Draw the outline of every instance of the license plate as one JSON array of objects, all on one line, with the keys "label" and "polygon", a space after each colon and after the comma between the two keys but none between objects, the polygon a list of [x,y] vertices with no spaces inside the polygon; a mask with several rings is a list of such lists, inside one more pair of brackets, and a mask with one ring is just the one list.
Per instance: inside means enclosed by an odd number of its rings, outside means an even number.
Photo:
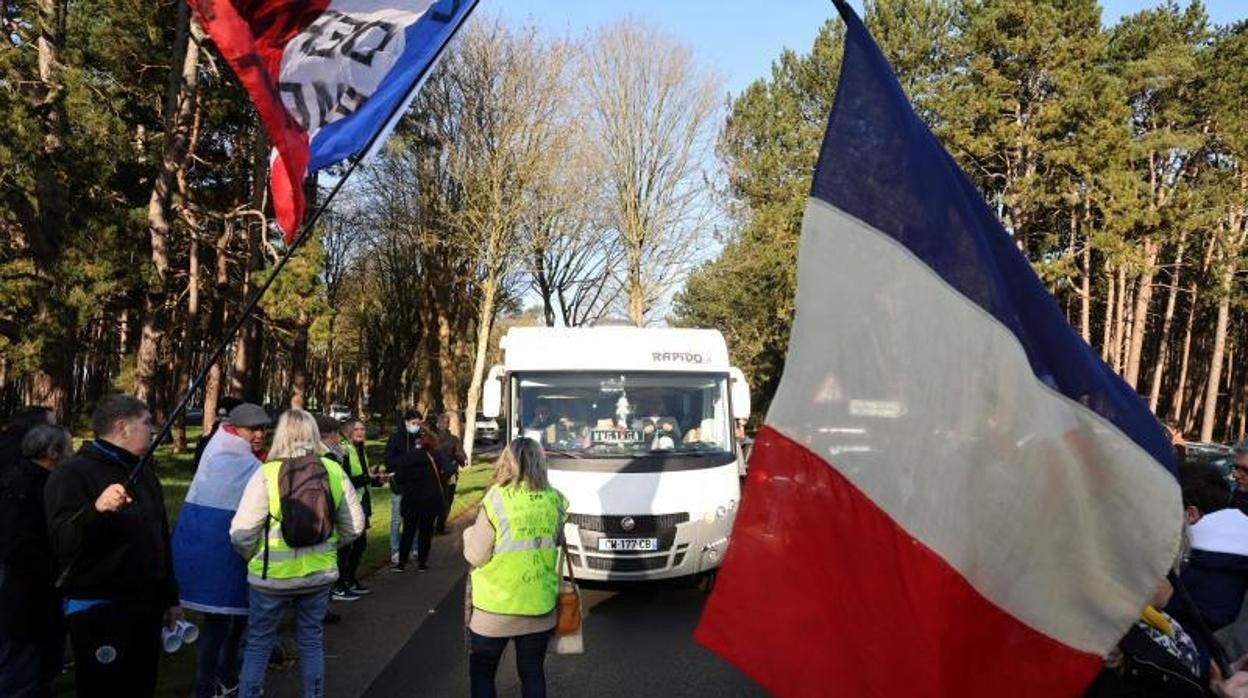
[{"label": "license plate", "polygon": [[608,444],[632,444],[642,442],[644,438],[641,430],[630,429],[614,430],[609,429],[605,430],[593,430],[591,433],[591,439],[593,443]]},{"label": "license plate", "polygon": [[654,551],[658,549],[658,538],[600,538],[598,542],[598,551]]}]

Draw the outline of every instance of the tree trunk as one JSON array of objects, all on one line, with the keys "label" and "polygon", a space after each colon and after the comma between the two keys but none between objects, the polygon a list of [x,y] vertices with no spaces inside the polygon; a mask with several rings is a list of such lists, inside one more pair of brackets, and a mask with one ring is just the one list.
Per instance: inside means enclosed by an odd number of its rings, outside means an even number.
[{"label": "tree trunk", "polygon": [[1248,439],[1248,381],[1241,380],[1239,383],[1239,398],[1237,408],[1239,415],[1238,425],[1236,428],[1236,441],[1242,443]]},{"label": "tree trunk", "polygon": [[465,452],[471,460],[475,438],[476,414],[480,400],[483,378],[494,317],[497,291],[497,279],[489,277],[481,285],[482,298],[477,326],[474,363],[467,394],[466,415],[466,422],[463,440]]},{"label": "tree trunk", "polygon": [[[156,398],[156,386],[158,367],[159,344],[163,331],[159,321],[164,294],[152,291],[144,294],[143,318],[140,333],[140,341],[136,359],[135,388],[135,396],[151,406]],[[159,253],[163,255],[163,245],[160,253],[153,249],[152,256],[154,263]],[[167,258],[163,261],[167,266]]]},{"label": "tree trunk", "polygon": [[1239,378],[1236,361],[1238,346],[1233,342],[1229,341],[1226,351],[1225,372],[1225,383],[1227,387],[1228,403],[1222,423],[1223,440],[1226,440],[1231,432],[1234,412],[1233,398],[1237,393],[1238,382]]},{"label": "tree trunk", "polygon": [[452,433],[462,437],[464,433],[464,424],[461,420],[462,409],[460,371],[456,363],[454,340],[450,320],[444,306],[439,306],[437,313],[436,328],[439,350],[437,357],[441,375],[442,403],[449,418],[449,428]]},{"label": "tree trunk", "polygon": [[1080,286],[1080,335],[1090,347],[1092,341],[1091,312],[1092,298],[1091,300],[1092,289],[1091,285],[1092,261],[1091,242],[1086,242],[1081,255],[1082,261],[1082,272]]},{"label": "tree trunk", "polygon": [[1139,274],[1133,311],[1124,376],[1125,381],[1134,389],[1138,386],[1142,354],[1154,285],[1155,268],[1159,253],[1160,245],[1152,238],[1147,236],[1144,240],[1144,264]]},{"label": "tree trunk", "polygon": [[[198,338],[199,306],[199,247],[196,234],[192,231],[190,238],[190,248],[188,256],[188,278],[187,309],[183,337],[181,356],[174,386],[176,396],[189,387],[190,373],[196,369],[193,365]],[[185,411],[176,418],[173,442],[174,453],[182,453],[186,446],[186,428]]]},{"label": "tree trunk", "polygon": [[310,319],[305,312],[301,312],[298,321],[290,353],[291,365],[291,392],[290,407],[294,409],[306,409],[307,395],[308,334]]},{"label": "tree trunk", "polygon": [[1126,310],[1126,300],[1129,294],[1127,286],[1127,281],[1125,265],[1121,264],[1117,266],[1116,275],[1117,295],[1115,304],[1113,333],[1111,351],[1112,365],[1115,372],[1121,373],[1123,369],[1123,345],[1127,325]]},{"label": "tree trunk", "polygon": [[[1214,333],[1214,344],[1209,364],[1209,378],[1206,385],[1200,433],[1200,441],[1211,441],[1213,437],[1221,380],[1226,340],[1226,335],[1229,322],[1230,301],[1229,296],[1224,295],[1218,304],[1217,317]],[[1232,273],[1227,273],[1224,277],[1224,285],[1228,284]]]},{"label": "tree trunk", "polygon": [[1102,343],[1101,358],[1109,365],[1113,365],[1113,356],[1112,349],[1114,338],[1116,303],[1116,279],[1112,263],[1108,262],[1104,265],[1107,291],[1102,332]]},{"label": "tree trunk", "polygon": [[142,332],[136,372],[136,396],[149,402],[156,397],[155,383],[159,369],[159,344],[166,331],[164,324],[172,290],[169,286],[170,252],[168,248],[173,218],[173,196],[180,173],[188,159],[198,78],[198,44],[189,41],[189,10],[185,3],[180,3],[173,52],[174,60],[165,107],[165,139],[161,164],[155,178],[149,200],[147,213],[152,261],[155,273],[145,298]]},{"label": "tree trunk", "polygon": [[[236,397],[262,405],[265,399],[259,392],[260,345],[261,341],[259,323],[252,317],[245,321],[236,338],[234,349],[234,360],[231,374],[230,393]],[[269,142],[262,128],[254,128],[254,133],[251,187],[252,191],[251,209],[257,212],[264,211],[267,181]],[[260,265],[260,242],[266,224],[262,221],[257,223],[248,218],[244,224],[246,252],[243,256],[243,276],[239,298],[241,303],[247,303],[254,290],[253,273]]]},{"label": "tree trunk", "polygon": [[1169,360],[1170,341],[1181,276],[1187,236],[1187,230],[1183,230],[1178,241],[1174,265],[1174,273],[1171,277],[1161,332],[1160,343],[1150,382],[1149,405],[1150,410],[1156,413],[1158,408],[1163,377]]},{"label": "tree trunk", "polygon": [[553,301],[554,292],[545,267],[545,249],[537,249],[533,251],[534,267],[533,277],[543,302],[543,313],[544,321],[547,327],[555,327],[556,318]]},{"label": "tree trunk", "polygon": [[629,250],[627,264],[627,277],[629,297],[629,319],[636,327],[643,327],[645,323],[645,301],[639,250]]},{"label": "tree trunk", "polygon": [[[65,105],[65,89],[61,81],[60,55],[65,43],[67,0],[38,0],[38,24],[37,57],[39,88],[35,111],[39,116],[43,133],[42,166],[35,169],[38,216],[35,230],[28,230],[31,250],[41,275],[50,280],[60,251],[69,206],[66,197],[67,188],[63,176],[64,139],[68,122]],[[46,286],[39,292],[35,306],[34,318],[38,326],[56,331],[38,357],[39,363],[31,381],[27,401],[50,407],[63,420],[68,420],[72,393],[72,357],[68,356],[74,336],[74,323]]]},{"label": "tree trunk", "polygon": [[[233,230],[232,221],[227,220],[223,231],[215,243],[215,269],[213,303],[210,315],[209,326],[218,330],[225,328],[228,320],[228,299],[229,289],[228,266],[228,249]],[[224,356],[212,365],[206,380],[204,396],[202,427],[203,433],[207,433],[215,421],[215,415],[221,395],[223,379],[223,368]]]}]

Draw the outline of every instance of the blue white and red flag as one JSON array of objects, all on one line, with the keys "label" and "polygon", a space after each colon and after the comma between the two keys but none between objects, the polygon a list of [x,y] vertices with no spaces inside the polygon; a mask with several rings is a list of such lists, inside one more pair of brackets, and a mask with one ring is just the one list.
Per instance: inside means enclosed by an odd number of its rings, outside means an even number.
[{"label": "blue white and red flag", "polygon": [[275,149],[270,178],[274,213],[289,243],[302,219],[305,202],[303,183],[306,175],[372,148],[378,148],[417,91],[419,83],[478,0],[186,0],[251,97]]},{"label": "blue white and red flag", "polygon": [[881,52],[853,11],[838,1],[847,29],[839,86],[814,176],[802,229],[795,319],[783,378],[756,445],[729,552],[695,637],[777,695],[912,696],[1080,695],[1146,604],[1178,554],[1182,510],[1169,440],[1141,400],[1077,335],[975,187],[916,115]]}]

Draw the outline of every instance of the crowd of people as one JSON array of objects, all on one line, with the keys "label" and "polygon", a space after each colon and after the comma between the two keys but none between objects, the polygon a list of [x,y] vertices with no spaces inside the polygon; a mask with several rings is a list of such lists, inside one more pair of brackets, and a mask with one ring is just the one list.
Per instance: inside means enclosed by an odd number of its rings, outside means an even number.
[{"label": "crowd of people", "polygon": [[[161,483],[153,467],[138,467],[153,438],[151,415],[144,402],[124,394],[102,398],[91,416],[92,436],[74,452],[71,435],[46,408],[29,408],[14,416],[0,437],[0,696],[47,696],[63,667],[66,641],[72,650],[74,682],[78,696],[154,696],[164,629],[177,628],[185,608],[200,614],[194,696],[261,696],[283,613],[290,609],[304,696],[324,696],[323,624],[332,620],[331,601],[353,601],[370,593],[359,572],[372,512],[371,488],[389,485],[392,499],[391,562],[394,572],[406,571],[414,553],[417,571],[427,570],[434,532],[444,531],[457,475],[468,459],[444,416],[429,422],[410,410],[386,443],[384,465],[370,466],[362,421],[341,423],[294,408],[281,414],[270,437],[271,416],[258,405],[236,401],[206,438],[176,526],[171,528]],[[1213,464],[1180,465],[1185,549],[1087,693],[1091,696],[1248,696],[1248,447],[1248,442],[1234,446],[1229,474]],[[466,623],[472,696],[494,696],[494,675],[507,643],[514,643],[523,696],[545,696],[544,657],[553,632],[559,584],[558,558],[568,501],[547,482],[543,446],[533,438],[519,437],[503,451],[475,521],[464,530],[463,555],[471,568]]]},{"label": "crowd of people", "polygon": [[[417,570],[427,570],[434,532],[445,531],[458,473],[468,460],[445,415],[428,423],[411,410],[386,445],[384,465],[371,466],[365,446],[365,424],[353,418],[344,424],[294,408],[280,415],[270,437],[271,416],[258,405],[234,400],[197,449],[195,471],[176,525],[171,527],[161,483],[154,467],[138,467],[153,438],[152,418],[145,403],[128,395],[102,398],[91,415],[91,436],[74,452],[71,434],[44,408],[29,408],[14,416],[0,438],[0,672],[0,696],[47,696],[64,668],[66,642],[71,649],[75,689],[80,696],[151,696],[155,693],[163,633],[182,626],[184,609],[199,614],[194,696],[261,695],[284,612],[290,610],[304,696],[324,695],[323,624],[334,620],[330,601],[354,601],[372,591],[359,578],[372,510],[370,488],[390,485],[392,492],[391,560],[395,572],[405,571],[414,552]],[[532,656],[539,638],[550,636],[558,584],[554,561],[567,503],[547,485],[541,447],[529,442],[529,449],[500,457],[499,477],[477,522],[464,533],[481,610],[471,623],[473,695],[489,695],[502,646],[513,636],[522,651],[525,695],[542,695],[541,661]],[[541,522],[541,544],[514,550],[508,518]],[[548,573],[514,580],[515,570],[529,568],[535,555]],[[536,500],[511,496],[530,486],[544,495]]]}]

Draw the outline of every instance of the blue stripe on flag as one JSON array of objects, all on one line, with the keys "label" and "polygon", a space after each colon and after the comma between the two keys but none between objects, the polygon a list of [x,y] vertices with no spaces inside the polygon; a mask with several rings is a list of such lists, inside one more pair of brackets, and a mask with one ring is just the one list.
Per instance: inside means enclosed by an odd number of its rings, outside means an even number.
[{"label": "blue stripe on flag", "polygon": [[1173,450],[1159,423],[1133,389],[1117,376],[1073,330],[1054,301],[974,186],[914,112],[887,61],[853,12],[843,12],[847,27],[845,51],[836,100],[813,179],[812,195],[863,221],[906,247],[955,289],[992,315],[1018,338],[1038,379],[1104,417],[1171,471],[1175,472]]},{"label": "blue stripe on flag", "polygon": [[361,152],[375,135],[385,126],[394,111],[407,96],[417,79],[436,58],[458,25],[472,8],[477,0],[440,0],[429,7],[423,15],[406,29],[404,52],[394,67],[379,84],[377,89],[361,107],[350,115],[323,127],[316,133],[310,144],[311,154],[309,172],[315,172]]}]

